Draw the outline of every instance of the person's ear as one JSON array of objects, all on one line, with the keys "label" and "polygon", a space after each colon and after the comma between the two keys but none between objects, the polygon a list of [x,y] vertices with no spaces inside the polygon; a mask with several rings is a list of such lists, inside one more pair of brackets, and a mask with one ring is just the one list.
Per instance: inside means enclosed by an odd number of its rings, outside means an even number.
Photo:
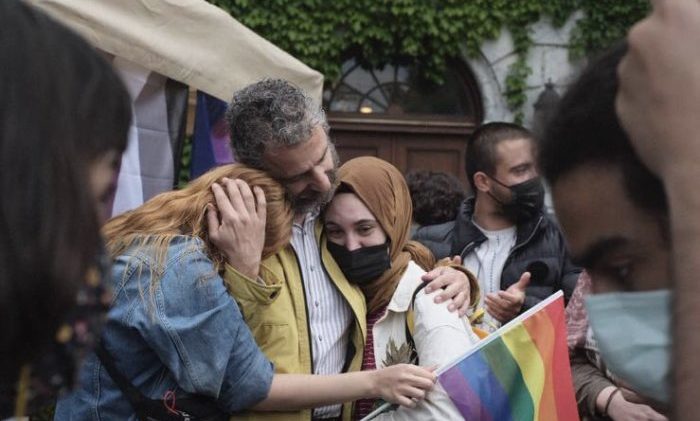
[{"label": "person's ear", "polygon": [[480,171],[475,173],[473,177],[474,181],[475,188],[479,191],[483,192],[487,192],[490,190],[491,182],[490,178],[483,172]]}]

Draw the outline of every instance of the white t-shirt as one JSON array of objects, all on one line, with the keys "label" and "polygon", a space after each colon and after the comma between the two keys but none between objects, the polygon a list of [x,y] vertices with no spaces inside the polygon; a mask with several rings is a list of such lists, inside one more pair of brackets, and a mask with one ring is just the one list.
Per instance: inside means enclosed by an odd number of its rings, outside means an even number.
[{"label": "white t-shirt", "polygon": [[[487,294],[496,292],[501,290],[500,283],[503,267],[513,246],[515,245],[517,233],[515,225],[501,230],[491,231],[484,229],[474,222],[472,223],[486,236],[487,240],[474,249],[464,258],[463,263],[464,267],[471,271],[477,278],[481,291],[481,300],[478,307],[483,307],[484,298]],[[500,327],[500,323],[486,312],[484,317],[484,321],[478,326],[485,330],[491,332]]]}]

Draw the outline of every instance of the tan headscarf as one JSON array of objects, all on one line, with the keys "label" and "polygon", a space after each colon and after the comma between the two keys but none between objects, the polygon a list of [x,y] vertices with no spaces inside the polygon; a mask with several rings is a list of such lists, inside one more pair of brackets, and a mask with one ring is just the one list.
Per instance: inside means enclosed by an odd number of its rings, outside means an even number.
[{"label": "tan headscarf", "polygon": [[360,157],[350,160],[341,166],[338,173],[339,182],[356,194],[373,214],[385,232],[390,242],[391,267],[378,279],[362,287],[368,302],[368,311],[372,312],[389,302],[410,260],[414,261],[425,270],[431,270],[435,263],[434,257],[428,249],[419,243],[409,240],[412,217],[412,205],[409,191],[404,178],[397,168],[385,161],[374,157]]}]

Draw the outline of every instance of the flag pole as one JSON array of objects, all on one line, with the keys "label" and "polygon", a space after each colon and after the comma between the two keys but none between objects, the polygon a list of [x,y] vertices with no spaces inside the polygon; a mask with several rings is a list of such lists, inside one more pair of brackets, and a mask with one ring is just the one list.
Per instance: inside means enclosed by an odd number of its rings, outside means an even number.
[{"label": "flag pole", "polygon": [[360,420],[361,421],[368,421],[373,419],[377,417],[377,416],[391,408],[392,404],[390,402],[386,402],[380,406],[369,414]]}]

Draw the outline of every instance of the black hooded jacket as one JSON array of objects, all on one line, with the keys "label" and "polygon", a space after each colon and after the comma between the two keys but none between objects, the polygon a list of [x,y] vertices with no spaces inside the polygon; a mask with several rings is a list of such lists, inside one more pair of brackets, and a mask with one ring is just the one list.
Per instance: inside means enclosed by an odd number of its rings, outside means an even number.
[{"label": "black hooded jacket", "polygon": [[[574,289],[581,270],[572,264],[568,256],[566,245],[558,226],[551,217],[541,213],[539,215],[518,225],[517,230],[516,241],[503,267],[500,286],[503,291],[518,281],[524,272],[530,271],[532,276],[531,281],[526,290],[526,297],[522,310],[523,312],[558,290],[562,289],[567,303]],[[472,222],[475,201],[473,197],[463,201],[455,220],[446,223],[422,227],[417,230],[413,239],[428,247],[438,259],[458,255],[463,258],[488,239]]]}]

